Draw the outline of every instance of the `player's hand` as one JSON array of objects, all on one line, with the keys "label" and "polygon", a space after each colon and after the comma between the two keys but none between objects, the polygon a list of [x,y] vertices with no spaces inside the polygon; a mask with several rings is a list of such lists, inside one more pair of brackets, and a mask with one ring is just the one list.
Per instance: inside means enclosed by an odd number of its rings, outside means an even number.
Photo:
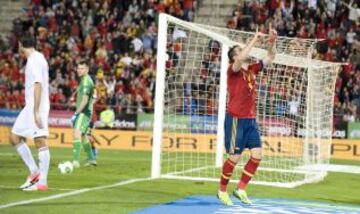
[{"label": "player's hand", "polygon": [[34,112],[34,118],[36,126],[40,129],[44,128],[43,127],[43,126],[39,112]]},{"label": "player's hand", "polygon": [[256,28],[255,37],[258,38],[261,36],[264,36],[265,34],[258,30],[260,29],[257,27]]},{"label": "player's hand", "polygon": [[261,34],[260,30],[259,32],[259,27],[256,27],[255,33],[254,37],[255,35],[255,38],[259,38],[259,37]]},{"label": "player's hand", "polygon": [[75,112],[73,116],[72,115],[71,120],[72,126],[76,125],[75,124],[75,122],[79,114],[78,112]]},{"label": "player's hand", "polygon": [[274,43],[277,38],[277,33],[276,29],[273,29],[271,23],[269,25],[269,43],[272,43],[270,44]]}]

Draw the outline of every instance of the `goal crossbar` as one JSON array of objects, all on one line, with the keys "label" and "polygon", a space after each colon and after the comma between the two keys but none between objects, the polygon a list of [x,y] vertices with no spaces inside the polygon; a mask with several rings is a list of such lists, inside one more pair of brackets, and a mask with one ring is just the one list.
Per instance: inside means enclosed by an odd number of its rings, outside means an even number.
[{"label": "goal crossbar", "polygon": [[[165,14],[160,14],[163,18],[170,22],[174,22],[177,24],[186,28],[189,28],[195,31],[200,32],[216,40],[218,40],[230,47],[236,45],[238,45],[243,48],[246,44],[230,40],[228,37],[227,37],[207,29],[217,29],[221,30],[222,28],[195,23],[190,23],[169,15]],[[307,68],[312,66],[315,68],[320,68],[327,67],[332,65],[337,67],[343,63],[326,62],[319,60],[309,58],[312,56],[300,57],[288,55],[280,54],[276,53],[273,63],[285,65],[290,66],[305,67]],[[250,51],[249,55],[258,59],[264,58],[267,54],[267,50],[262,49],[255,47]],[[321,40],[315,39],[297,39],[295,40],[311,43],[311,46]],[[293,40],[295,38],[283,37],[279,37],[285,39]],[[251,31],[246,33],[250,35],[255,35]],[[237,32],[242,32],[241,30]]]}]

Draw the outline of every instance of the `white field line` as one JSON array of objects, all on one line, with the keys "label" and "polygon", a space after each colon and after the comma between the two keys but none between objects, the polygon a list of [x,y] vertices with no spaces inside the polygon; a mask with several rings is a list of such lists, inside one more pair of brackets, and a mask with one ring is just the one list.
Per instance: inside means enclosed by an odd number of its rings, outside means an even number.
[{"label": "white field line", "polygon": [[[19,187],[13,186],[0,185],[0,189],[14,189],[21,190]],[[67,191],[72,191],[77,190],[79,189],[72,189],[62,188],[58,188],[54,187],[56,188],[48,188],[51,190]]]},{"label": "white field line", "polygon": [[136,179],[131,179],[108,185],[99,186],[90,188],[86,188],[73,191],[65,193],[57,194],[41,198],[35,199],[25,200],[2,205],[0,205],[0,209],[10,208],[11,207],[36,203],[52,200],[80,194],[87,192],[93,191],[106,189],[125,185],[134,183],[139,182],[151,180],[151,178],[140,178]]},{"label": "white field line", "polygon": [[194,172],[199,171],[210,168],[214,168],[214,166],[202,166],[204,167],[193,168],[195,169],[190,169],[183,171],[178,171],[166,174],[164,175],[173,175],[184,174],[190,172]]}]

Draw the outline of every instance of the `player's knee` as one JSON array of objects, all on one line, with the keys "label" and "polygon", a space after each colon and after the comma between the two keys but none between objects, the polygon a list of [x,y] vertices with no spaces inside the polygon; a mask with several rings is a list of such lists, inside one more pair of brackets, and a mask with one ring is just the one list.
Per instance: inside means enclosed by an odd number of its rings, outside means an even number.
[{"label": "player's knee", "polygon": [[83,142],[87,140],[88,138],[89,137],[85,134],[81,134],[81,139]]},{"label": "player's knee", "polygon": [[20,143],[20,138],[18,137],[12,133],[11,134],[9,138],[9,141],[11,145],[15,146]]},{"label": "player's knee", "polygon": [[260,149],[259,151],[255,150],[257,151],[252,151],[251,153],[251,157],[257,159],[261,160],[262,158],[262,153]]},{"label": "player's knee", "polygon": [[74,139],[81,139],[82,135],[80,130],[76,129],[75,128],[73,133]]},{"label": "player's knee", "polygon": [[46,141],[46,137],[37,137],[39,138],[35,138],[34,141],[36,148],[40,149],[39,148],[47,147]]},{"label": "player's knee", "polygon": [[12,135],[9,136],[9,141],[11,145],[15,146],[15,143],[14,143]]},{"label": "player's knee", "polygon": [[230,155],[229,159],[233,162],[236,163],[238,163],[240,161],[241,157],[241,155]]}]

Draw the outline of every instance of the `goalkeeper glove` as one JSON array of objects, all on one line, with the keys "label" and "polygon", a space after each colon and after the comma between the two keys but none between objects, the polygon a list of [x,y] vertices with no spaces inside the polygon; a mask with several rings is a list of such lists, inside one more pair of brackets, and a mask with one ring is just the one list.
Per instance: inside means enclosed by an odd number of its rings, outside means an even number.
[{"label": "goalkeeper glove", "polygon": [[75,112],[73,116],[71,117],[71,121],[73,128],[75,125],[75,123],[77,118],[79,114],[78,112]]}]

